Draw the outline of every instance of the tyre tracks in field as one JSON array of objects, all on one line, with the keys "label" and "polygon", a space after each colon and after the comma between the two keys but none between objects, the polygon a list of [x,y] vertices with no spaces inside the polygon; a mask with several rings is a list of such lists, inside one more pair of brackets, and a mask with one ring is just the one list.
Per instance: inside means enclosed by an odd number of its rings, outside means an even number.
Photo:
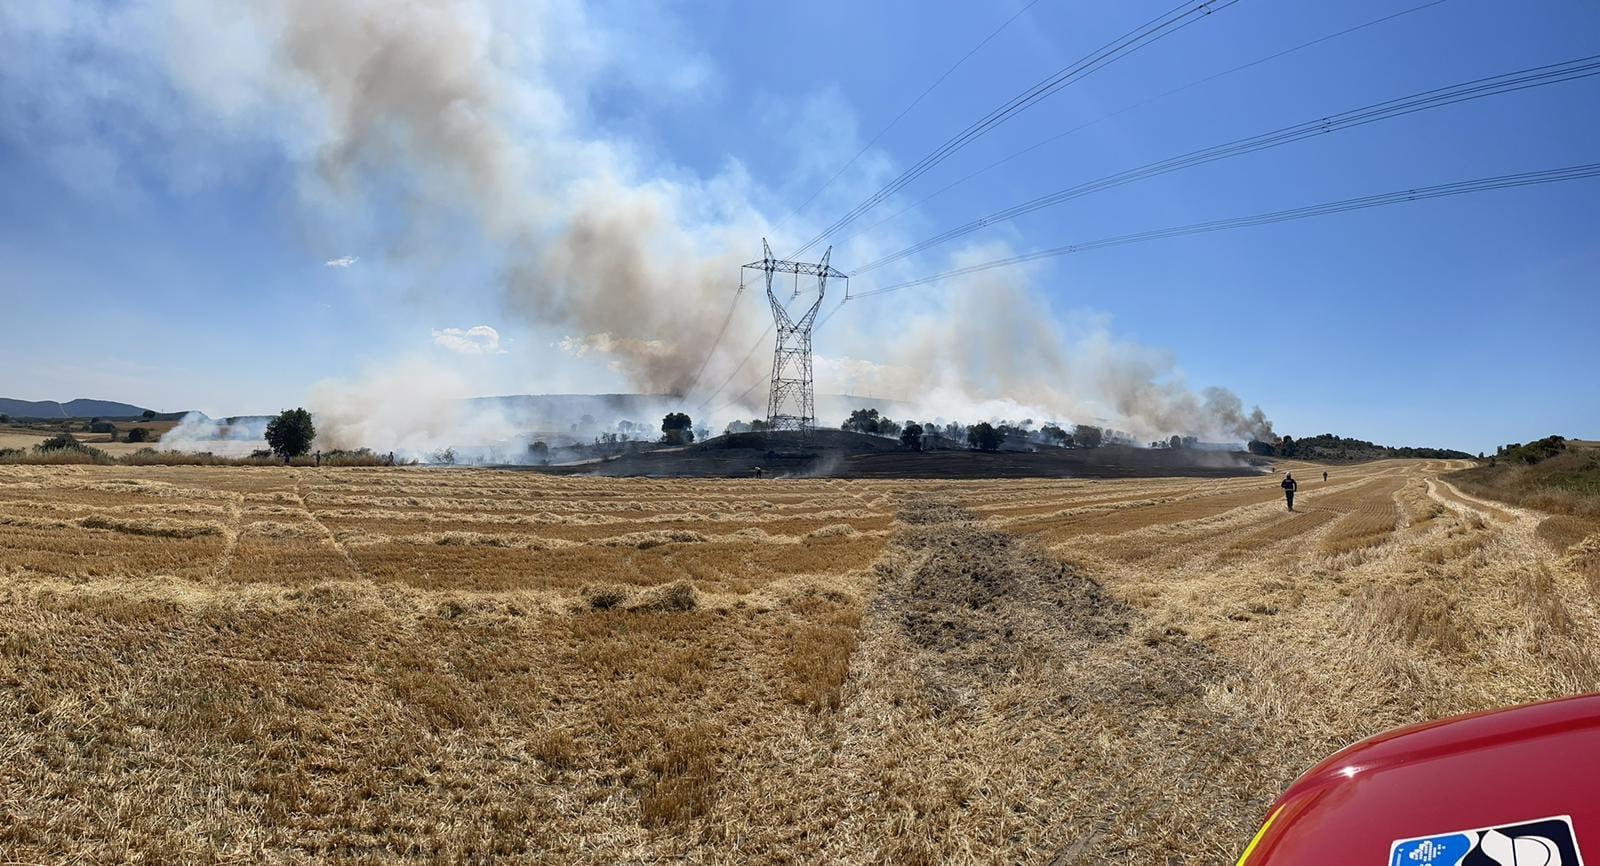
[{"label": "tyre tracks in field", "polygon": [[302,483],[297,479],[293,486],[293,496],[307,520],[318,528],[326,541],[342,558],[355,578],[370,581],[370,577],[358,564],[346,546],[340,541],[336,535],[315,513],[309,506],[302,491]]},{"label": "tyre tracks in field", "polygon": [[[987,560],[957,558],[937,566],[914,516],[880,561],[880,591],[863,630],[863,665],[853,668],[855,715],[842,759],[861,778],[851,796],[872,797],[916,779],[937,790],[948,765],[966,766],[989,795],[1050,802],[1049,814],[1019,803],[1013,818],[997,819],[1014,840],[1013,858],[1056,864],[1224,861],[1236,856],[1267,803],[1299,772],[1331,749],[1367,733],[1374,716],[1333,709],[1302,732],[1260,729],[1252,720],[1250,694],[1316,702],[1297,681],[1334,684],[1363,652],[1390,653],[1407,676],[1506,677],[1520,665],[1545,665],[1544,679],[1493,692],[1465,685],[1452,706],[1472,710],[1492,692],[1500,701],[1567,694],[1594,676],[1583,636],[1597,634],[1595,600],[1536,536],[1539,516],[1474,500],[1436,476],[1448,463],[1386,462],[1334,469],[1334,480],[1303,482],[1294,513],[1284,511],[1277,476],[1204,484],[1193,492],[1137,485],[1073,488],[1060,503],[1000,502],[963,513],[956,501],[931,525],[937,532],[1003,535],[1016,539],[1015,550],[1043,548],[1077,565],[1043,583],[1090,579],[1105,593],[1064,603],[1025,585],[975,603],[962,599],[940,617],[907,618],[934,594],[920,583],[931,568],[975,580],[1007,570]],[[1407,624],[1441,598],[1470,640],[1478,634],[1494,658],[1440,656]],[[850,828],[855,839],[951,832],[926,825],[938,815],[907,803],[910,824]],[[1419,722],[1439,704],[1420,701],[1370,707],[1377,718]],[[1126,631],[1085,639],[1081,629],[1108,616]],[[991,538],[966,544],[1005,560],[1012,548]],[[954,857],[949,849],[917,848],[887,856]],[[958,859],[981,859],[982,844],[971,838]],[[1382,702],[1384,693],[1357,690],[1345,700]],[[1054,576],[1057,566],[1030,559],[1023,568]],[[919,717],[909,688],[930,702]],[[897,793],[915,802],[914,786]]]}]

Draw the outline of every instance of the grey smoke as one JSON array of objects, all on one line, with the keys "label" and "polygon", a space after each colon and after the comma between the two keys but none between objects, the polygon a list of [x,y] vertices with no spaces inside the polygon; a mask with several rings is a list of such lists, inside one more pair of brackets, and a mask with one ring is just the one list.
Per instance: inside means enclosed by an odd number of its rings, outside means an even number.
[{"label": "grey smoke", "polygon": [[156,443],[157,449],[191,452],[209,452],[224,456],[244,456],[256,450],[267,448],[265,432],[269,419],[260,415],[235,419],[230,423],[227,419],[216,420],[197,412],[189,412]]},{"label": "grey smoke", "polygon": [[[504,254],[503,293],[508,311],[530,323],[562,328],[568,353],[601,359],[645,393],[678,393],[688,387],[721,325],[742,262],[756,257],[755,245],[771,228],[758,203],[765,199],[736,169],[707,180],[650,164],[626,143],[583,132],[585,80],[557,60],[567,45],[587,39],[586,6],[574,3],[492,6],[470,0],[254,0],[245,15],[229,4],[176,3],[151,13],[144,29],[166,34],[154,52],[164,52],[171,86],[230,131],[268,129],[288,156],[308,166],[304,194],[315,204],[366,199],[403,204],[395,250],[429,242],[430,227],[448,215],[468,217]],[[943,287],[953,299],[935,315],[895,324],[893,334],[867,333],[848,354],[872,360],[882,395],[916,399],[930,417],[1052,417],[1067,421],[1107,419],[1140,435],[1270,436],[1270,422],[1223,389],[1195,393],[1161,354],[1098,334],[1066,339],[1021,278],[996,276],[993,281]],[[473,392],[473,382],[449,382],[425,389],[439,414],[379,405],[413,399],[414,383],[391,379],[319,384],[311,406],[332,425],[325,434],[340,447],[428,447],[468,429],[491,439],[514,435],[504,418],[491,414],[462,417],[441,408]],[[768,321],[758,292],[740,304],[704,380],[716,384],[729,376]],[[763,350],[718,402],[764,378]],[[747,406],[731,407],[729,417],[757,412],[765,395],[757,390]],[[514,33],[495,24],[505,14],[520,16]],[[89,38],[116,39],[113,30],[95,31]],[[889,322],[901,311],[890,305],[880,315]]]}]

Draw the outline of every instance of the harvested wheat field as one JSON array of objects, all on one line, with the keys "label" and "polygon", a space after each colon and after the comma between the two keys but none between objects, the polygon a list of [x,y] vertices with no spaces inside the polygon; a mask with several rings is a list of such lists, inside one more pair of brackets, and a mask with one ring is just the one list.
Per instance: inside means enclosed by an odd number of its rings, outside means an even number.
[{"label": "harvested wheat field", "polygon": [[1600,526],[1540,532],[1541,514],[1470,497],[1441,480],[1445,462],[1386,461],[1332,470],[1304,465],[1297,514],[1285,513],[1274,476],[1222,479],[927,481],[601,479],[467,470],[65,466],[0,468],[0,862],[426,861],[804,863],[1231,863],[1268,804],[1300,770],[1347,742],[1396,725],[1482,708],[1600,689]]}]

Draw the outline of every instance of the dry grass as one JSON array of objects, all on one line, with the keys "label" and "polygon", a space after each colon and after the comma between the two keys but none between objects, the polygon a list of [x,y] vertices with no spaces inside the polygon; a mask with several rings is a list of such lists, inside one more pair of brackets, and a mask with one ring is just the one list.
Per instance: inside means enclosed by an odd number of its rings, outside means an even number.
[{"label": "dry grass", "polygon": [[455,469],[0,465],[0,861],[115,861],[1087,863],[1229,863],[1268,803],[1295,774],[1341,744],[1387,727],[1455,712],[1600,688],[1600,536],[1576,522],[1484,503],[1440,480],[1440,461],[1367,463],[1302,486],[1295,514],[1285,513],[1275,479],[941,482],[587,479]]}]

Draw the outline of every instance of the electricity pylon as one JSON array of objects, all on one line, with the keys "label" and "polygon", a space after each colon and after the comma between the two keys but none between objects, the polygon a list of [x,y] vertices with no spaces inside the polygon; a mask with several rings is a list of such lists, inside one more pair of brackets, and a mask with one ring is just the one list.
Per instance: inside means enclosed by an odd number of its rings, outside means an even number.
[{"label": "electricity pylon", "polygon": [[[811,343],[813,326],[824,296],[828,278],[848,279],[846,275],[830,266],[831,246],[818,263],[775,260],[767,241],[763,238],[763,259],[742,266],[763,272],[766,292],[775,319],[776,341],[769,396],[768,417],[769,430],[777,431],[797,431],[804,439],[815,429],[815,416]],[[792,316],[774,291],[774,274],[790,274],[795,277],[791,301],[801,294],[800,275],[815,278],[816,297],[798,318]]]}]

